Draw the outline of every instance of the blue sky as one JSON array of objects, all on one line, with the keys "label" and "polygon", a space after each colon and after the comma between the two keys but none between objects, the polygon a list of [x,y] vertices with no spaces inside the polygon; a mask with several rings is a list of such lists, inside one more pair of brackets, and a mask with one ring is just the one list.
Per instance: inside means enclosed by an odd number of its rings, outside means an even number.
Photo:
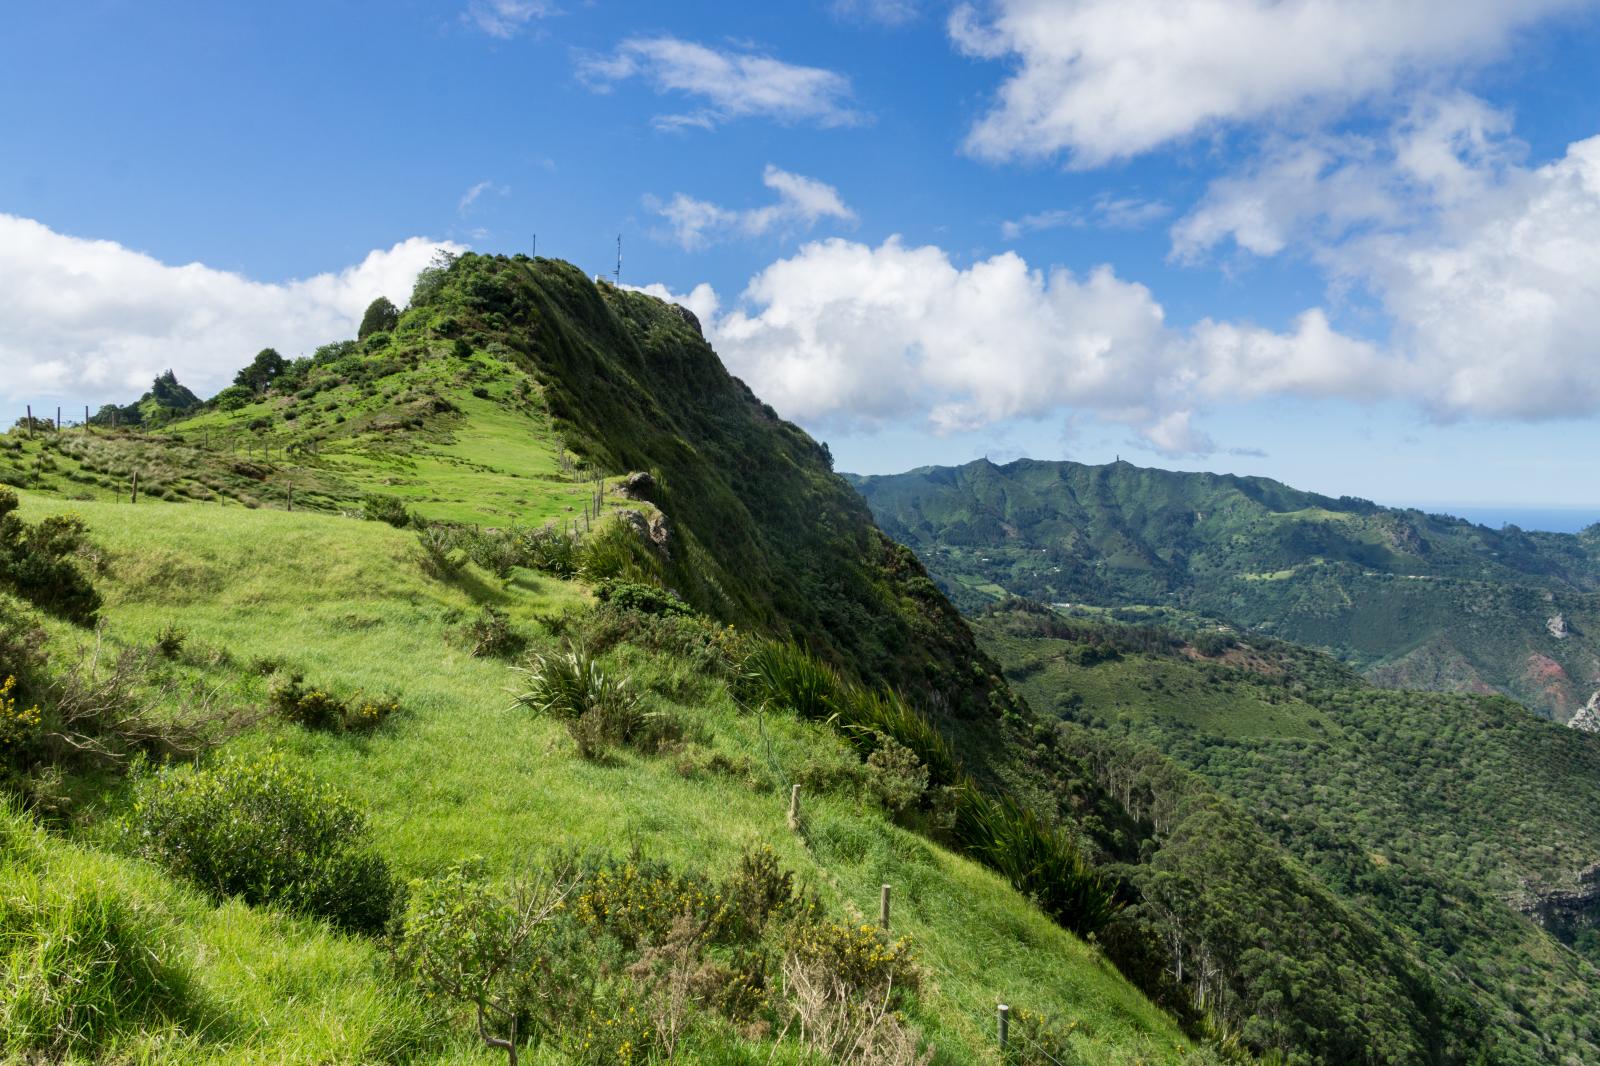
[{"label": "blue sky", "polygon": [[1308,488],[1399,503],[1600,504],[1589,472],[1600,438],[1600,140],[1600,7],[1587,1],[1267,0],[819,0],[778,5],[469,0],[250,5],[12,0],[0,42],[0,412],[128,399],[167,365],[206,392],[265,344],[294,354],[344,334],[378,291],[399,300],[439,242],[493,252],[538,251],[609,272],[617,233],[625,240],[624,279],[694,306],[726,362],[783,412],[829,442],[841,468],[872,472],[1019,454],[1266,474]]}]

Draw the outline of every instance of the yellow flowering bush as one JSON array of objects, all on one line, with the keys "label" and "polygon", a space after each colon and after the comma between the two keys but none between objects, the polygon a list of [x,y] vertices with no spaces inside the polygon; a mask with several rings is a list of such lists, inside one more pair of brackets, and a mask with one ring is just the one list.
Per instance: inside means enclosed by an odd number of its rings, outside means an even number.
[{"label": "yellow flowering bush", "polygon": [[0,751],[13,752],[21,750],[39,735],[42,724],[40,709],[36,706],[18,709],[17,702],[13,694],[16,684],[15,676],[7,676],[0,686]]}]

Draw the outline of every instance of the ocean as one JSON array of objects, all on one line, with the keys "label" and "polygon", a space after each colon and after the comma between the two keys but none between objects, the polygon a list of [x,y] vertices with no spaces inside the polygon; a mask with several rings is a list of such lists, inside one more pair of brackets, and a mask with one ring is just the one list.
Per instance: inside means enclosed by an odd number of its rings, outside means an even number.
[{"label": "ocean", "polygon": [[1524,530],[1576,533],[1590,525],[1600,521],[1600,507],[1534,507],[1515,505],[1498,506],[1433,504],[1420,507],[1426,512],[1451,515],[1495,529],[1507,524],[1513,524]]}]

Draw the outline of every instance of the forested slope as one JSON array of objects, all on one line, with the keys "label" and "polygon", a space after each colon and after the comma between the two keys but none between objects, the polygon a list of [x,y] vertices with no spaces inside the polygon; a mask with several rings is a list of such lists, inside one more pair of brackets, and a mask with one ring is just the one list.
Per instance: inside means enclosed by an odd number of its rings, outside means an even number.
[{"label": "forested slope", "polygon": [[1173,472],[1118,463],[1102,466],[1023,460],[999,466],[980,460],[969,465],[853,479],[886,532],[914,548],[963,608],[976,608],[1010,593],[1044,602],[1166,606],[1329,650],[1393,687],[1502,692],[1562,722],[1570,718],[1600,685],[1600,530],[1574,535],[1491,529],[1444,516],[1303,492],[1264,478]]}]

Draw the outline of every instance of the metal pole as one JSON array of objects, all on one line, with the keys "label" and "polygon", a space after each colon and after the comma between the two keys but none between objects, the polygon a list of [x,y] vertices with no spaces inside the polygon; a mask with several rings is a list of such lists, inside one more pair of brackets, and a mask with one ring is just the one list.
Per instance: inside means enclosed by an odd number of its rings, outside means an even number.
[{"label": "metal pole", "polygon": [[1003,1053],[1006,1049],[1008,1042],[1008,1032],[1009,1006],[1001,1003],[997,1008],[998,1040],[999,1047]]}]

